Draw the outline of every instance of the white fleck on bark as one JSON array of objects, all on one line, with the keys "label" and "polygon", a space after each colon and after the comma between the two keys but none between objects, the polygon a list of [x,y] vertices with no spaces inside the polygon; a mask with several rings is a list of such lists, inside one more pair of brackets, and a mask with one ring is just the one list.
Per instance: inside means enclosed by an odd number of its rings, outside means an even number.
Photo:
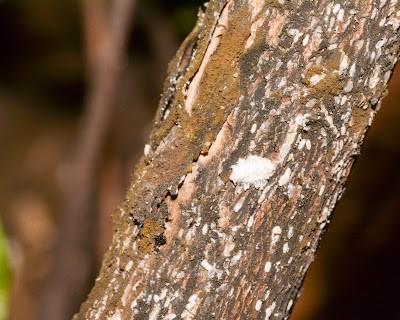
[{"label": "white fleck on bark", "polygon": [[137,168],[124,205],[115,215],[116,232],[95,286],[76,319],[285,319],[289,316],[308,268],[336,203],[344,190],[344,185],[366,132],[378,109],[399,52],[400,5],[398,1],[367,0],[345,1],[305,1],[211,0],[205,13],[200,13],[198,23],[171,63],[169,73],[149,144]]}]

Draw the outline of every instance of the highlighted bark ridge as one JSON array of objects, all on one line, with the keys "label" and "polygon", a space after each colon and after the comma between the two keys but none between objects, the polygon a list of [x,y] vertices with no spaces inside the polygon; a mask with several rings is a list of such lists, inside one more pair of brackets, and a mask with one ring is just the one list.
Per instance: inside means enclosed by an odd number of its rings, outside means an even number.
[{"label": "highlighted bark ridge", "polygon": [[297,298],[300,287],[334,207],[343,192],[344,185],[365,134],[378,109],[399,53],[400,3],[394,0],[312,1],[211,0],[204,13],[200,12],[198,24],[180,49],[172,62],[152,134],[145,154],[138,165],[124,205],[114,216],[116,231],[95,286],[76,319],[287,319]]}]

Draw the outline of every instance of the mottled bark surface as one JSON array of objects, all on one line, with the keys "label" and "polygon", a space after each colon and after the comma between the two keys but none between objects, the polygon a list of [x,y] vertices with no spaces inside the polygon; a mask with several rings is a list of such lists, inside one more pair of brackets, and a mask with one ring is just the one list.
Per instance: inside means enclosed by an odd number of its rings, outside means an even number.
[{"label": "mottled bark surface", "polygon": [[397,59],[399,43],[400,3],[392,0],[318,1],[213,0],[199,16],[199,22],[172,62],[150,141],[136,170],[125,204],[115,214],[115,235],[95,287],[75,319],[284,319],[288,317],[334,206],[344,190],[344,185],[367,129],[371,124],[386,89],[386,85]]}]

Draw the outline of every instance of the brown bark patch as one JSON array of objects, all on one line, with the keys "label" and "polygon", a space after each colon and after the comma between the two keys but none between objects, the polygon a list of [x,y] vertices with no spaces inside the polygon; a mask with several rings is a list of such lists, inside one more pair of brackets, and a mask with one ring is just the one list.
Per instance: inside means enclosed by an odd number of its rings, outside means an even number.
[{"label": "brown bark patch", "polygon": [[149,253],[157,246],[165,244],[165,238],[163,234],[164,230],[163,226],[160,225],[158,221],[154,219],[149,218],[144,220],[143,226],[140,231],[138,236],[139,238],[138,245],[139,251],[143,254]]}]

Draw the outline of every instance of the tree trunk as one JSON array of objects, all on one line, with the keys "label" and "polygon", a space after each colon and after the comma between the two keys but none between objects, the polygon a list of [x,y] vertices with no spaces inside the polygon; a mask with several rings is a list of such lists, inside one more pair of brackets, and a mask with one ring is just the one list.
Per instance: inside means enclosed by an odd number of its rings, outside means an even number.
[{"label": "tree trunk", "polygon": [[114,214],[115,234],[95,286],[76,319],[283,319],[289,316],[307,270],[314,257],[320,239],[329,221],[332,210],[344,190],[344,184],[360,148],[364,136],[376,113],[397,59],[399,46],[400,3],[394,0],[320,1],[211,0],[200,15],[195,29],[185,41],[172,62],[149,144],[145,148],[145,154],[136,168],[124,205]]}]

